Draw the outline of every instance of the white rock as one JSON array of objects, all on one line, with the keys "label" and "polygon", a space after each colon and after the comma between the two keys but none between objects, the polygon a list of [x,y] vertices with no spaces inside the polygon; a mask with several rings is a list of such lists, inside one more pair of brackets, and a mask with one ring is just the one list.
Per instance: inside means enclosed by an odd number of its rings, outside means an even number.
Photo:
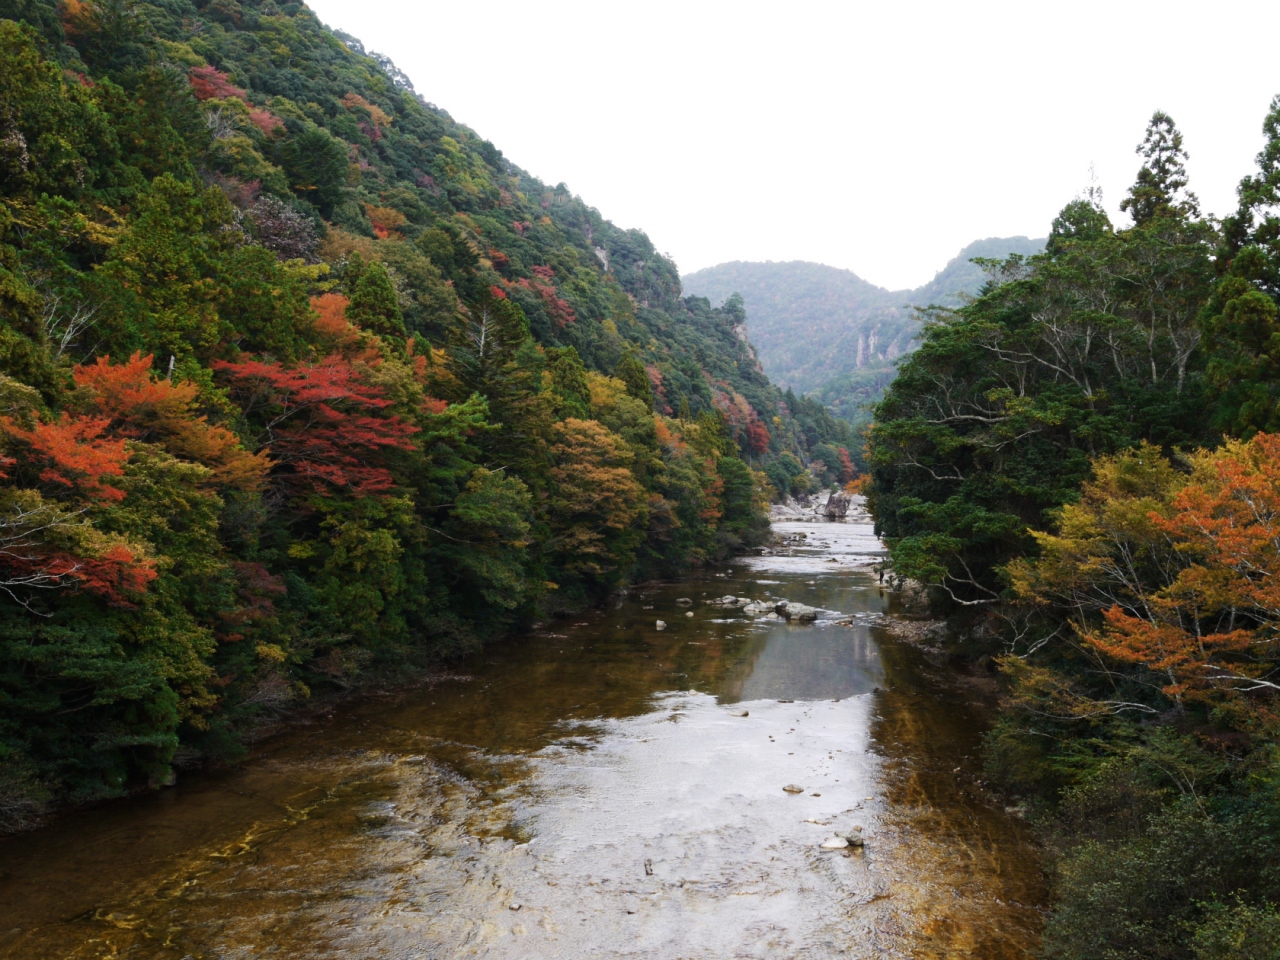
[{"label": "white rock", "polygon": [[664,630],[668,624],[661,620],[656,620],[656,630]]},{"label": "white rock", "polygon": [[691,611],[685,613],[686,617],[690,618],[694,617],[694,613]]},{"label": "white rock", "polygon": [[835,850],[847,848],[850,842],[845,838],[840,836],[834,836],[822,842],[821,848],[827,850]]}]

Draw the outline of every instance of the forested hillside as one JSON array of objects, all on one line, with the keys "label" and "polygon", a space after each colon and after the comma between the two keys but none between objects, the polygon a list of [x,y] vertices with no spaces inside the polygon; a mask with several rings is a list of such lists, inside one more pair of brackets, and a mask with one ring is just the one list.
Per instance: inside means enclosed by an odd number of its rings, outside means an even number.
[{"label": "forested hillside", "polygon": [[1018,237],[981,240],[967,246],[929,283],[914,290],[889,291],[866,282],[850,271],[807,262],[730,262],[683,276],[684,290],[721,304],[735,292],[741,295],[750,319],[749,329],[766,373],[777,383],[818,400],[834,414],[860,426],[869,421],[869,408],[894,376],[897,360],[910,350],[922,324],[915,308],[933,305],[958,306],[961,296],[976,294],[987,278],[973,258],[1004,258],[1012,254],[1030,255],[1043,249],[1044,241]]},{"label": "forested hillside", "polygon": [[1056,958],[1259,958],[1280,956],[1280,593],[1280,161],[1279,96],[1264,121],[1265,148],[1238,188],[1239,208],[1221,222],[1203,216],[1187,180],[1182,137],[1167,114],[1155,113],[1138,151],[1144,161],[1122,205],[1132,224],[1115,226],[1093,195],[1069,203],[1054,222],[1044,254],[1006,259],[976,301],[935,313],[877,410],[871,435],[872,507],[898,576],[929,583],[935,609],[948,613],[960,641],[951,650],[999,667],[1007,696],[1001,721],[987,739],[986,760],[992,780],[1021,797],[1055,857],[1056,907],[1046,929],[1044,956]]},{"label": "forested hillside", "polygon": [[681,297],[678,272],[639,231],[620,231],[561,184],[550,188],[507,161],[499,149],[415,94],[404,74],[321,25],[304,5],[267,0],[0,0],[0,756],[0,822],[19,826],[56,801],[85,801],[169,782],[176,767],[236,754],[244,725],[391,664],[410,669],[544,617],[597,602],[627,580],[667,575],[727,555],[762,536],[769,496],[848,478],[848,427],[770,386],[745,338],[743,305]]}]

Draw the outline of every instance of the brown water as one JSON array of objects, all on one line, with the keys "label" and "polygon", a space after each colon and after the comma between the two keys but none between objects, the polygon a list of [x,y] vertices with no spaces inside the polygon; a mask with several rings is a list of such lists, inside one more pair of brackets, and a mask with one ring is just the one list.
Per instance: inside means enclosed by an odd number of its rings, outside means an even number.
[{"label": "brown water", "polygon": [[[637,590],[611,608],[493,648],[465,668],[469,676],[354,706],[303,730],[279,736],[240,769],[188,778],[176,788],[90,811],[0,845],[0,958],[228,958],[635,958],[1025,957],[1038,936],[1044,892],[1034,852],[1019,822],[983,802],[972,789],[982,712],[974,693],[877,629],[888,606],[866,564],[879,550],[864,519],[844,524],[777,523],[779,534],[808,533],[808,544],[675,585]],[[702,602],[725,593],[798,600],[826,610],[815,624],[756,621]],[[865,851],[823,851],[821,841],[861,825]]]}]

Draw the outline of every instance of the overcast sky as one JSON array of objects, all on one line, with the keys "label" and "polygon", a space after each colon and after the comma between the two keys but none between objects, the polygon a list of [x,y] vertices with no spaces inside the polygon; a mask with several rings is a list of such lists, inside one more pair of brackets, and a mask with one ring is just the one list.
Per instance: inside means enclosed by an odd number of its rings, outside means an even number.
[{"label": "overcast sky", "polygon": [[1280,2],[867,3],[788,0],[771,4],[649,1],[637,2],[370,0],[313,0],[319,18],[390,57],[410,76],[420,94],[495,143],[509,159],[552,185],[562,181],[619,226],[641,228],[686,272],[730,260],[810,260],[850,269],[872,282],[894,289],[922,285],[969,241],[990,236],[1044,236],[1055,213],[1087,185],[1092,164],[1113,216],[1140,163],[1133,150],[1153,109],[1169,111],[1185,134],[1192,185],[1206,210],[1221,215],[1234,207],[1235,187],[1262,145],[1261,124],[1272,96],[1280,91],[1280,60],[1274,53]]}]

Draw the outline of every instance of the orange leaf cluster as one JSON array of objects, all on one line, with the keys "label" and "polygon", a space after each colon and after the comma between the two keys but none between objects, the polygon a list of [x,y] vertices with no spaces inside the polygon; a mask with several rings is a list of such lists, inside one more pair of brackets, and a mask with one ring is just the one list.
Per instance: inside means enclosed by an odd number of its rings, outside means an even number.
[{"label": "orange leaf cluster", "polygon": [[97,411],[105,416],[119,436],[159,443],[175,455],[211,467],[217,482],[228,487],[252,490],[259,485],[270,465],[265,455],[253,455],[243,448],[235,434],[223,427],[209,424],[207,418],[193,411],[199,388],[191,382],[174,383],[152,376],[153,356],[135,353],[127,362],[113,365],[108,357],[101,357],[92,365],[76,367],[73,372],[75,383],[87,393]]},{"label": "orange leaf cluster", "polygon": [[104,478],[122,476],[128,453],[123,439],[110,439],[103,436],[109,424],[106,418],[71,416],[64,412],[57,420],[50,422],[37,422],[28,430],[9,417],[0,417],[0,434],[27,446],[28,463],[42,467],[38,477],[43,481],[78,492],[97,502],[118,502],[124,498],[124,492],[106,482]]},{"label": "orange leaf cluster", "polygon": [[340,350],[351,346],[359,342],[360,331],[346,319],[345,313],[349,303],[348,298],[340,294],[327,293],[310,299],[311,305],[315,313],[314,327],[326,343]]},{"label": "orange leaf cluster", "polygon": [[398,238],[401,229],[407,222],[407,218],[399,211],[390,207],[381,207],[365,204],[365,210],[379,239],[386,239],[395,234]]},{"label": "orange leaf cluster", "polygon": [[354,93],[347,93],[340,101],[348,111],[359,109],[366,111],[377,128],[385,128],[390,126],[394,118],[376,105],[371,103],[366,99]]},{"label": "orange leaf cluster", "polygon": [[1115,606],[1105,611],[1103,627],[1088,636],[1089,643],[1116,660],[1145,666],[1167,677],[1165,694],[1192,699],[1216,698],[1222,692],[1280,694],[1280,435],[1259,434],[1247,443],[1233,442],[1218,451],[1197,455],[1193,477],[1176,493],[1167,512],[1152,512],[1147,516],[1155,531],[1173,544],[1184,565],[1172,582],[1145,598],[1144,613]]}]

